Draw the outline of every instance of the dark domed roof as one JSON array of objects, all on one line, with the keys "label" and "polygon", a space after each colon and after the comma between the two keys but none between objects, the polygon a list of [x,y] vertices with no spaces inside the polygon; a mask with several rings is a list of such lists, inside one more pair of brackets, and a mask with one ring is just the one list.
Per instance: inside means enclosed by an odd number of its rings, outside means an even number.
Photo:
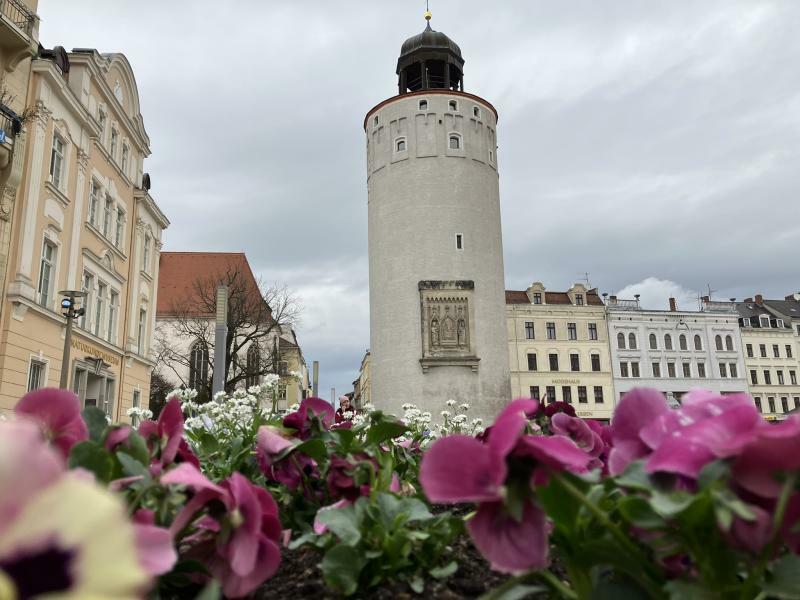
[{"label": "dark domed roof", "polygon": [[435,31],[428,24],[425,30],[421,33],[407,39],[403,44],[401,48],[401,58],[418,50],[424,49],[443,50],[450,51],[461,59],[461,51],[459,46],[444,33]]}]

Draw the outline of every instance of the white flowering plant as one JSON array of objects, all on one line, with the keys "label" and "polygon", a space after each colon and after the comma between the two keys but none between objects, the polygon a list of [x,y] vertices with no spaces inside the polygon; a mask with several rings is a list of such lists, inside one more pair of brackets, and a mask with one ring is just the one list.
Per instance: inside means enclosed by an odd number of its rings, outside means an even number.
[{"label": "white flowering plant", "polygon": [[[419,444],[422,449],[427,447],[438,438],[456,434],[475,436],[482,434],[484,430],[482,419],[476,418],[470,419],[467,414],[470,408],[470,404],[464,403],[459,404],[454,400],[450,399],[445,403],[447,407],[439,412],[439,419],[435,423],[432,413],[420,410],[415,404],[409,403],[402,405],[404,413],[402,421],[408,426],[410,431],[408,437]],[[404,438],[398,441],[403,442]]]}]

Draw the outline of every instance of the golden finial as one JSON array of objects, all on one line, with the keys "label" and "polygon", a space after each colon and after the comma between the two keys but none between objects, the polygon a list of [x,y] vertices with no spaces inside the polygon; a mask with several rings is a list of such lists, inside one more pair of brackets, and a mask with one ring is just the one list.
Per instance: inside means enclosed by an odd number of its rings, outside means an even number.
[{"label": "golden finial", "polygon": [[429,2],[430,1],[426,0],[426,10],[424,14],[424,16],[425,20],[429,23],[432,18],[432,14],[429,8]]}]

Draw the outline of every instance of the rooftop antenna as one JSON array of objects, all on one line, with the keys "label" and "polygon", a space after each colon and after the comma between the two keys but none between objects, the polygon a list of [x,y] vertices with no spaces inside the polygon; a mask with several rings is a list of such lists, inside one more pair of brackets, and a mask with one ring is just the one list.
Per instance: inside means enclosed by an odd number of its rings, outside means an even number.
[{"label": "rooftop antenna", "polygon": [[579,275],[582,275],[581,280],[585,281],[587,289],[591,289],[589,274],[588,272],[584,272]]},{"label": "rooftop antenna", "polygon": [[712,299],[712,295],[713,293],[718,291],[711,288],[710,284],[707,284],[708,296],[710,301]]}]

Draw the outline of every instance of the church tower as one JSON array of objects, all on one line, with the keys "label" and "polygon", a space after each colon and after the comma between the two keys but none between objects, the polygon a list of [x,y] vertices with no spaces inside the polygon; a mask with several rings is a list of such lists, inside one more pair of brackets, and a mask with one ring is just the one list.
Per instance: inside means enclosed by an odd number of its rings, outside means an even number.
[{"label": "church tower", "polygon": [[367,138],[368,200],[372,396],[375,406],[393,414],[402,414],[401,405],[410,401],[437,416],[449,398],[470,405],[470,415],[491,419],[510,399],[510,389],[496,135],[497,111],[488,101],[464,91],[463,58],[459,46],[445,34],[432,30],[428,11],[425,31],[404,41],[397,65],[398,93],[369,110],[363,123]]}]

